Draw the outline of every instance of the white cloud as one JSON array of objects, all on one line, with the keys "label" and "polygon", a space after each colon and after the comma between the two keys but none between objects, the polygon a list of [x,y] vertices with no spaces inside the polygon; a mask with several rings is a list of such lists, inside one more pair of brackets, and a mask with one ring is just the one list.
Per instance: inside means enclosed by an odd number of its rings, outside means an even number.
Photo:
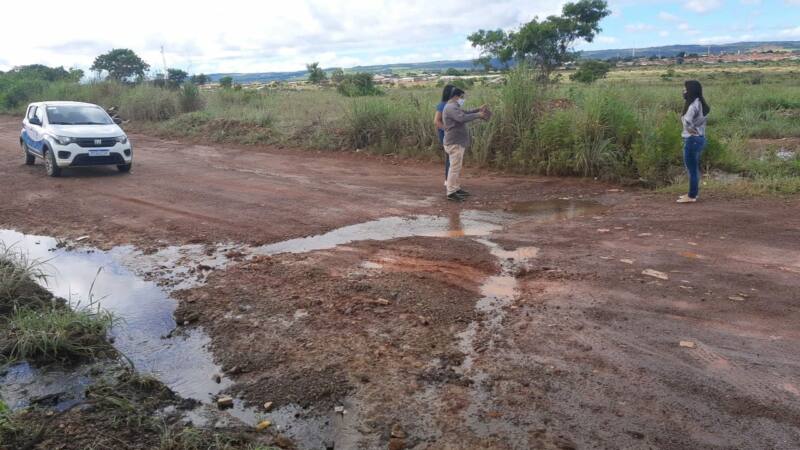
[{"label": "white cloud", "polygon": [[659,34],[660,37],[667,37],[671,34],[667,31],[660,31]]},{"label": "white cloud", "polygon": [[[783,37],[794,38],[800,38],[800,26],[797,27],[784,29],[780,31],[780,35]],[[797,3],[800,4],[800,2]]]},{"label": "white cloud", "polygon": [[717,9],[722,6],[722,0],[690,0],[684,2],[684,7],[689,10],[698,13],[706,13]]},{"label": "white cloud", "polygon": [[[479,29],[513,28],[537,16],[542,17],[560,12],[565,0],[547,0],[532,2],[517,0],[494,2],[471,0],[438,0],[434,8],[425,0],[378,2],[367,0],[308,0],[249,2],[245,0],[232,0],[208,4],[141,0],[123,13],[110,13],[107,0],[81,0],[77,2],[42,0],[36,4],[37,21],[44,23],[82,24],[56,37],[49,33],[29,33],[30,20],[5,21],[0,29],[0,71],[15,65],[38,63],[89,68],[95,56],[116,47],[130,48],[158,70],[162,68],[160,46],[164,46],[168,66],[195,72],[241,72],[303,70],[305,62],[320,61],[323,66],[347,66],[351,64],[372,64],[378,61],[409,62],[428,60],[434,52],[441,55],[438,59],[461,59],[474,57],[474,50],[464,46],[467,34]],[[10,16],[18,16],[28,5],[11,6]],[[119,24],[109,30],[109,20]]]},{"label": "white cloud", "polygon": [[696,43],[704,45],[713,44],[730,43],[736,40],[733,36],[727,35],[723,35],[721,36],[712,36],[698,39]]},{"label": "white cloud", "polygon": [[594,40],[594,42],[596,42],[600,44],[615,44],[619,42],[617,38],[612,36],[598,35]]},{"label": "white cloud", "polygon": [[636,23],[634,24],[629,24],[625,26],[625,30],[629,32],[640,32],[649,31],[653,30],[653,26],[649,24],[640,23]]},{"label": "white cloud", "polygon": [[741,4],[746,5],[760,5],[762,2],[762,0],[740,0]]},{"label": "white cloud", "polygon": [[658,16],[661,20],[671,22],[675,22],[680,20],[681,19],[677,16],[673,14],[667,12],[661,11]]}]

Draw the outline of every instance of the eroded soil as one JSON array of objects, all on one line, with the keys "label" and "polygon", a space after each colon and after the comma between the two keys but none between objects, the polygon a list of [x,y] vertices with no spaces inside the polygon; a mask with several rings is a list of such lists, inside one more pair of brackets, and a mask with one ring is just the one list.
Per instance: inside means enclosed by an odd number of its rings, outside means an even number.
[{"label": "eroded soil", "polygon": [[[322,416],[322,439],[294,439],[298,448],[524,449],[529,448],[798,448],[800,439],[800,200],[729,199],[706,194],[697,205],[676,205],[671,196],[604,185],[588,180],[504,176],[467,170],[467,184],[474,198],[459,206],[444,202],[439,165],[358,155],[252,148],[198,146],[133,135],[136,163],[130,176],[107,169],[70,171],[62,179],[46,179],[42,166],[26,167],[17,146],[16,120],[0,120],[0,227],[69,238],[85,235],[98,247],[131,244],[144,248],[186,243],[271,244],[388,216],[427,214],[451,218],[457,232],[459,215],[466,210],[513,212],[497,231],[478,237],[455,232],[447,236],[358,241],[321,250],[237,258],[227,269],[211,271],[204,285],[179,292],[178,322],[208,331],[215,356],[236,383],[230,390],[256,407],[271,401],[276,408],[298,405],[298,421]],[[602,206],[574,213],[537,200],[592,198]],[[659,271],[664,279],[642,274],[645,269]],[[511,250],[527,248],[521,258]],[[485,303],[492,296],[508,301]]]}]

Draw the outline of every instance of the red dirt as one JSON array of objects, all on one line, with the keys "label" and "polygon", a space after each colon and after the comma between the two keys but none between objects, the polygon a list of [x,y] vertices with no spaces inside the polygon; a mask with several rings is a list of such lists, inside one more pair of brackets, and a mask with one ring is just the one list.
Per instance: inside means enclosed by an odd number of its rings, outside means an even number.
[{"label": "red dirt", "polygon": [[[507,308],[499,329],[490,327],[490,315],[475,309],[481,284],[500,270],[487,248],[468,237],[408,238],[384,242],[361,242],[306,254],[260,257],[211,274],[205,286],[181,292],[178,316],[203,326],[212,337],[215,355],[238,383],[233,389],[252,403],[298,404],[320,412],[347,401],[358,421],[338,448],[343,448],[493,449],[558,448],[800,448],[800,200],[731,199],[707,194],[694,205],[676,205],[672,196],[639,191],[609,192],[610,187],[590,180],[519,177],[467,171],[467,184],[475,198],[460,206],[442,200],[440,165],[351,154],[183,144],[135,135],[135,171],[123,176],[110,169],[75,171],[60,179],[46,179],[42,166],[25,167],[17,143],[17,120],[0,119],[0,227],[64,237],[90,235],[93,243],[105,247],[129,242],[142,247],[191,242],[275,242],[386,216],[424,213],[448,216],[464,209],[503,210],[515,202],[578,196],[598,198],[608,209],[572,218],[562,216],[546,221],[518,218],[488,238],[508,249],[532,245],[540,250],[529,266],[516,272],[520,292]],[[476,323],[472,367],[462,371],[466,355],[458,346],[459,335]],[[643,275],[644,268],[667,273],[669,281]],[[679,341],[692,341],[696,348],[681,348]],[[365,260],[383,266],[364,269]]]}]

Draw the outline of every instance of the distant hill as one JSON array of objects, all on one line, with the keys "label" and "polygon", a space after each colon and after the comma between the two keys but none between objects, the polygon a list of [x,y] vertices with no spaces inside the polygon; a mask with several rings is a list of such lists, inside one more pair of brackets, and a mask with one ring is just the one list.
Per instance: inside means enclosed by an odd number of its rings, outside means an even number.
[{"label": "distant hill", "polygon": [[674,45],[632,49],[634,48],[615,49],[591,51],[582,52],[581,57],[591,59],[607,59],[617,57],[625,58],[634,54],[638,57],[663,56],[669,57],[674,56],[682,52],[689,54],[694,53],[704,55],[709,51],[713,54],[726,53],[749,52],[755,50],[787,50],[789,51],[800,50],[800,41],[774,41],[772,42],[743,42],[727,44],[697,45]]},{"label": "distant hill", "polygon": [[[662,56],[668,57],[677,55],[681,52],[703,54],[710,51],[715,54],[723,52],[728,53],[747,52],[755,50],[781,50],[800,51],[800,41],[780,41],[776,42],[743,42],[728,44],[698,45],[673,45],[656,47],[640,48],[635,49],[635,55],[639,57]],[[416,63],[406,63],[368,66],[358,66],[346,69],[345,72],[363,72],[387,74],[404,74],[410,72],[443,71],[452,68],[463,70],[475,68],[472,60],[447,60]],[[216,81],[225,76],[231,76],[236,83],[244,83],[298,80],[304,79],[308,72],[304,70],[291,72],[237,73],[222,73],[208,74],[212,81]],[[625,58],[634,54],[633,48],[616,49],[589,51],[582,52],[581,57],[589,59],[607,59],[617,57]],[[334,68],[329,68],[325,70],[329,72]]]},{"label": "distant hill", "polygon": [[[460,70],[471,69],[475,67],[472,60],[456,60],[454,61],[437,61],[418,63],[406,63],[366,66],[357,66],[350,68],[344,69],[345,72],[362,72],[386,74],[396,73],[401,74],[411,72],[438,71],[444,71],[451,67]],[[240,83],[265,82],[276,81],[299,80],[306,77],[307,72],[304,70],[293,72],[238,73],[217,73],[208,75],[212,81],[216,81],[225,76],[231,76],[235,82]],[[326,71],[331,72],[334,68],[327,68]]]}]

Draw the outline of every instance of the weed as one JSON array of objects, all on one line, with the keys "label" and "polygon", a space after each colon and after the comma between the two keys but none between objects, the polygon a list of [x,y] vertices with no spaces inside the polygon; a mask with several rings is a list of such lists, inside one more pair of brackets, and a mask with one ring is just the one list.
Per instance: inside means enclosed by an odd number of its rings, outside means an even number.
[{"label": "weed", "polygon": [[38,283],[46,283],[47,277],[41,267],[46,261],[31,260],[26,254],[12,245],[10,247],[0,242],[0,315],[7,315],[17,308],[22,307],[38,308],[50,304],[52,295]]},{"label": "weed", "polygon": [[55,303],[41,309],[35,309],[24,307],[16,309],[7,320],[5,335],[0,341],[0,353],[11,360],[27,360],[46,361],[79,359],[113,353],[113,348],[105,338],[114,321],[113,316],[108,312],[98,308],[82,308],[75,310],[62,304]]}]

